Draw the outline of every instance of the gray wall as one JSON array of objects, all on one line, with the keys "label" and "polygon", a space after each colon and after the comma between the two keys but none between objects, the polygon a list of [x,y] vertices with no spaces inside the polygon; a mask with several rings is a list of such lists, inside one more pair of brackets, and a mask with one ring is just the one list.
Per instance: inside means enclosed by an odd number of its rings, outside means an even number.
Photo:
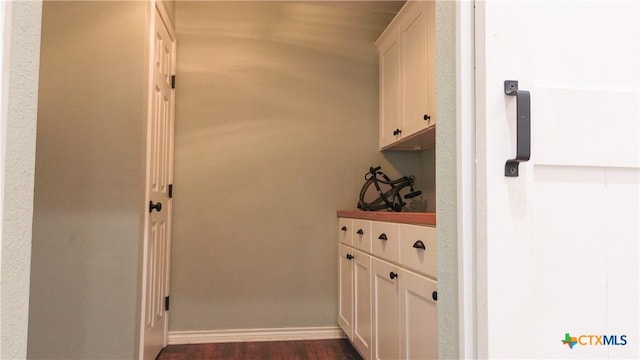
[{"label": "gray wall", "polygon": [[36,1],[0,4],[5,10],[3,27],[2,86],[0,103],[2,108],[0,132],[0,192],[0,276],[0,359],[25,359],[27,351],[27,330],[29,299],[29,281],[31,250],[32,222],[38,83],[39,46],[40,38],[41,2]]},{"label": "gray wall", "polygon": [[172,306],[170,324],[171,331],[252,328],[335,326],[337,309],[337,209],[354,209],[365,171],[371,166],[379,164],[392,176],[420,173],[421,153],[379,153],[378,148],[378,62],[374,41],[393,16],[389,13],[355,10],[343,3],[229,2],[177,2],[176,7],[176,26],[178,37],[174,218],[171,277]]},{"label": "gray wall", "polygon": [[43,7],[40,80],[37,138],[32,264],[28,346],[28,358],[93,359],[103,358],[118,359],[132,358],[135,352],[140,238],[144,203],[144,142],[146,118],[145,75],[145,17],[147,5],[143,2],[68,2],[46,1]]},{"label": "gray wall", "polygon": [[456,72],[455,1],[437,1],[436,6],[436,91],[437,131],[436,136],[437,150],[435,158],[436,163],[437,223],[438,295],[438,311],[439,359],[459,359],[458,326],[459,322],[458,305],[458,272],[457,221],[456,155]]}]

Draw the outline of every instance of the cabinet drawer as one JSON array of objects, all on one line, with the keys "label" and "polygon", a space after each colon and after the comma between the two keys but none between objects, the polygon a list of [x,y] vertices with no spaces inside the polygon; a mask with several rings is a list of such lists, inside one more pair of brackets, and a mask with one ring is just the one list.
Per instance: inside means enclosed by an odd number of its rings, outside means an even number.
[{"label": "cabinet drawer", "polygon": [[346,218],[339,218],[338,223],[338,230],[339,242],[345,244],[352,246],[353,244],[353,220]]},{"label": "cabinet drawer", "polygon": [[366,252],[371,253],[371,221],[367,220],[353,219],[353,230],[352,234],[353,238],[353,246],[361,250]]},{"label": "cabinet drawer", "polygon": [[401,224],[400,227],[400,263],[418,272],[432,277],[437,279],[436,246],[436,228],[430,227]]},{"label": "cabinet drawer", "polygon": [[372,253],[373,255],[392,262],[399,263],[400,258],[399,253],[400,248],[399,241],[399,224],[395,223],[377,222],[372,222]]}]

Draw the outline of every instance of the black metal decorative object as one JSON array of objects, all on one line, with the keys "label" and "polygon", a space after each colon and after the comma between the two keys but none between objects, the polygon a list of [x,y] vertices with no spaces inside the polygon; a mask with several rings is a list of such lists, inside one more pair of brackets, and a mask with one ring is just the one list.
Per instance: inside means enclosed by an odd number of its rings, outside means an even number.
[{"label": "black metal decorative object", "polygon": [[[369,211],[387,210],[390,211],[401,212],[406,204],[402,199],[412,199],[422,194],[423,192],[414,190],[413,186],[415,179],[414,175],[408,176],[404,176],[395,180],[391,180],[388,176],[381,171],[381,166],[371,167],[365,175],[365,183],[360,192],[359,201],[357,207],[362,210]],[[373,185],[378,197],[368,202],[365,199],[368,191]],[[401,191],[408,187],[409,191],[405,196],[401,195]]]}]

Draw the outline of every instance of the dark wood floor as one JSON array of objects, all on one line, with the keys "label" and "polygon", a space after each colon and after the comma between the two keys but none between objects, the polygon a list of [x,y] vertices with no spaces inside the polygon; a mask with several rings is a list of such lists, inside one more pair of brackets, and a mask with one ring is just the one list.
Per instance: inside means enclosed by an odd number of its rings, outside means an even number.
[{"label": "dark wood floor", "polygon": [[157,360],[178,360],[193,359],[202,360],[206,359],[225,360],[341,360],[358,360],[362,359],[346,338],[335,340],[315,340],[293,341],[263,342],[221,343],[211,344],[169,345],[159,354]]}]

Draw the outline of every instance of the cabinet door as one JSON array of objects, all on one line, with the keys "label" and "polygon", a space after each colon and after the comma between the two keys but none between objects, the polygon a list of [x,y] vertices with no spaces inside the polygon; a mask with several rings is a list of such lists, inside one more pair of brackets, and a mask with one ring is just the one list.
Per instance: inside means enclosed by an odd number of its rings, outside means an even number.
[{"label": "cabinet door", "polygon": [[408,271],[404,271],[401,275],[401,354],[400,358],[409,360],[412,359],[438,359],[437,336],[437,309],[436,305],[437,293],[437,283],[430,279],[418,275]]},{"label": "cabinet door", "polygon": [[354,250],[354,310],[353,333],[353,343],[355,347],[364,359],[367,360],[371,358],[371,257],[363,252]]},{"label": "cabinet door", "polygon": [[437,252],[436,231],[435,227],[420,226],[414,225],[400,224],[400,263],[420,273],[424,274],[437,279],[437,265],[436,256]]},{"label": "cabinet door", "polygon": [[339,296],[338,323],[350,340],[353,340],[353,293],[354,289],[353,274],[353,249],[349,247],[339,244],[338,247],[339,284]]},{"label": "cabinet door", "polygon": [[373,319],[373,359],[378,360],[393,360],[400,359],[400,312],[399,305],[400,293],[399,278],[401,269],[389,263],[373,258],[372,261],[372,285]]},{"label": "cabinet door", "polygon": [[339,242],[348,245],[353,246],[353,220],[348,218],[339,218],[338,223],[338,230]]},{"label": "cabinet door", "polygon": [[390,31],[389,33],[385,33],[378,44],[379,50],[379,89],[380,113],[379,124],[380,148],[384,147],[396,141],[400,135],[396,130],[401,129],[400,118],[401,120],[400,107],[400,43],[397,35],[397,31]]},{"label": "cabinet door", "polygon": [[426,1],[407,2],[405,7],[404,20],[401,24],[402,28],[400,33],[402,54],[402,76],[403,92],[402,96],[403,104],[401,111],[403,115],[404,123],[403,135],[413,134],[434,124],[435,124],[435,114],[432,106],[435,100],[431,84],[435,84],[432,60],[433,37],[431,38],[433,31],[429,29],[429,25],[433,25],[433,11],[429,11],[428,7],[432,7],[434,2]]}]

